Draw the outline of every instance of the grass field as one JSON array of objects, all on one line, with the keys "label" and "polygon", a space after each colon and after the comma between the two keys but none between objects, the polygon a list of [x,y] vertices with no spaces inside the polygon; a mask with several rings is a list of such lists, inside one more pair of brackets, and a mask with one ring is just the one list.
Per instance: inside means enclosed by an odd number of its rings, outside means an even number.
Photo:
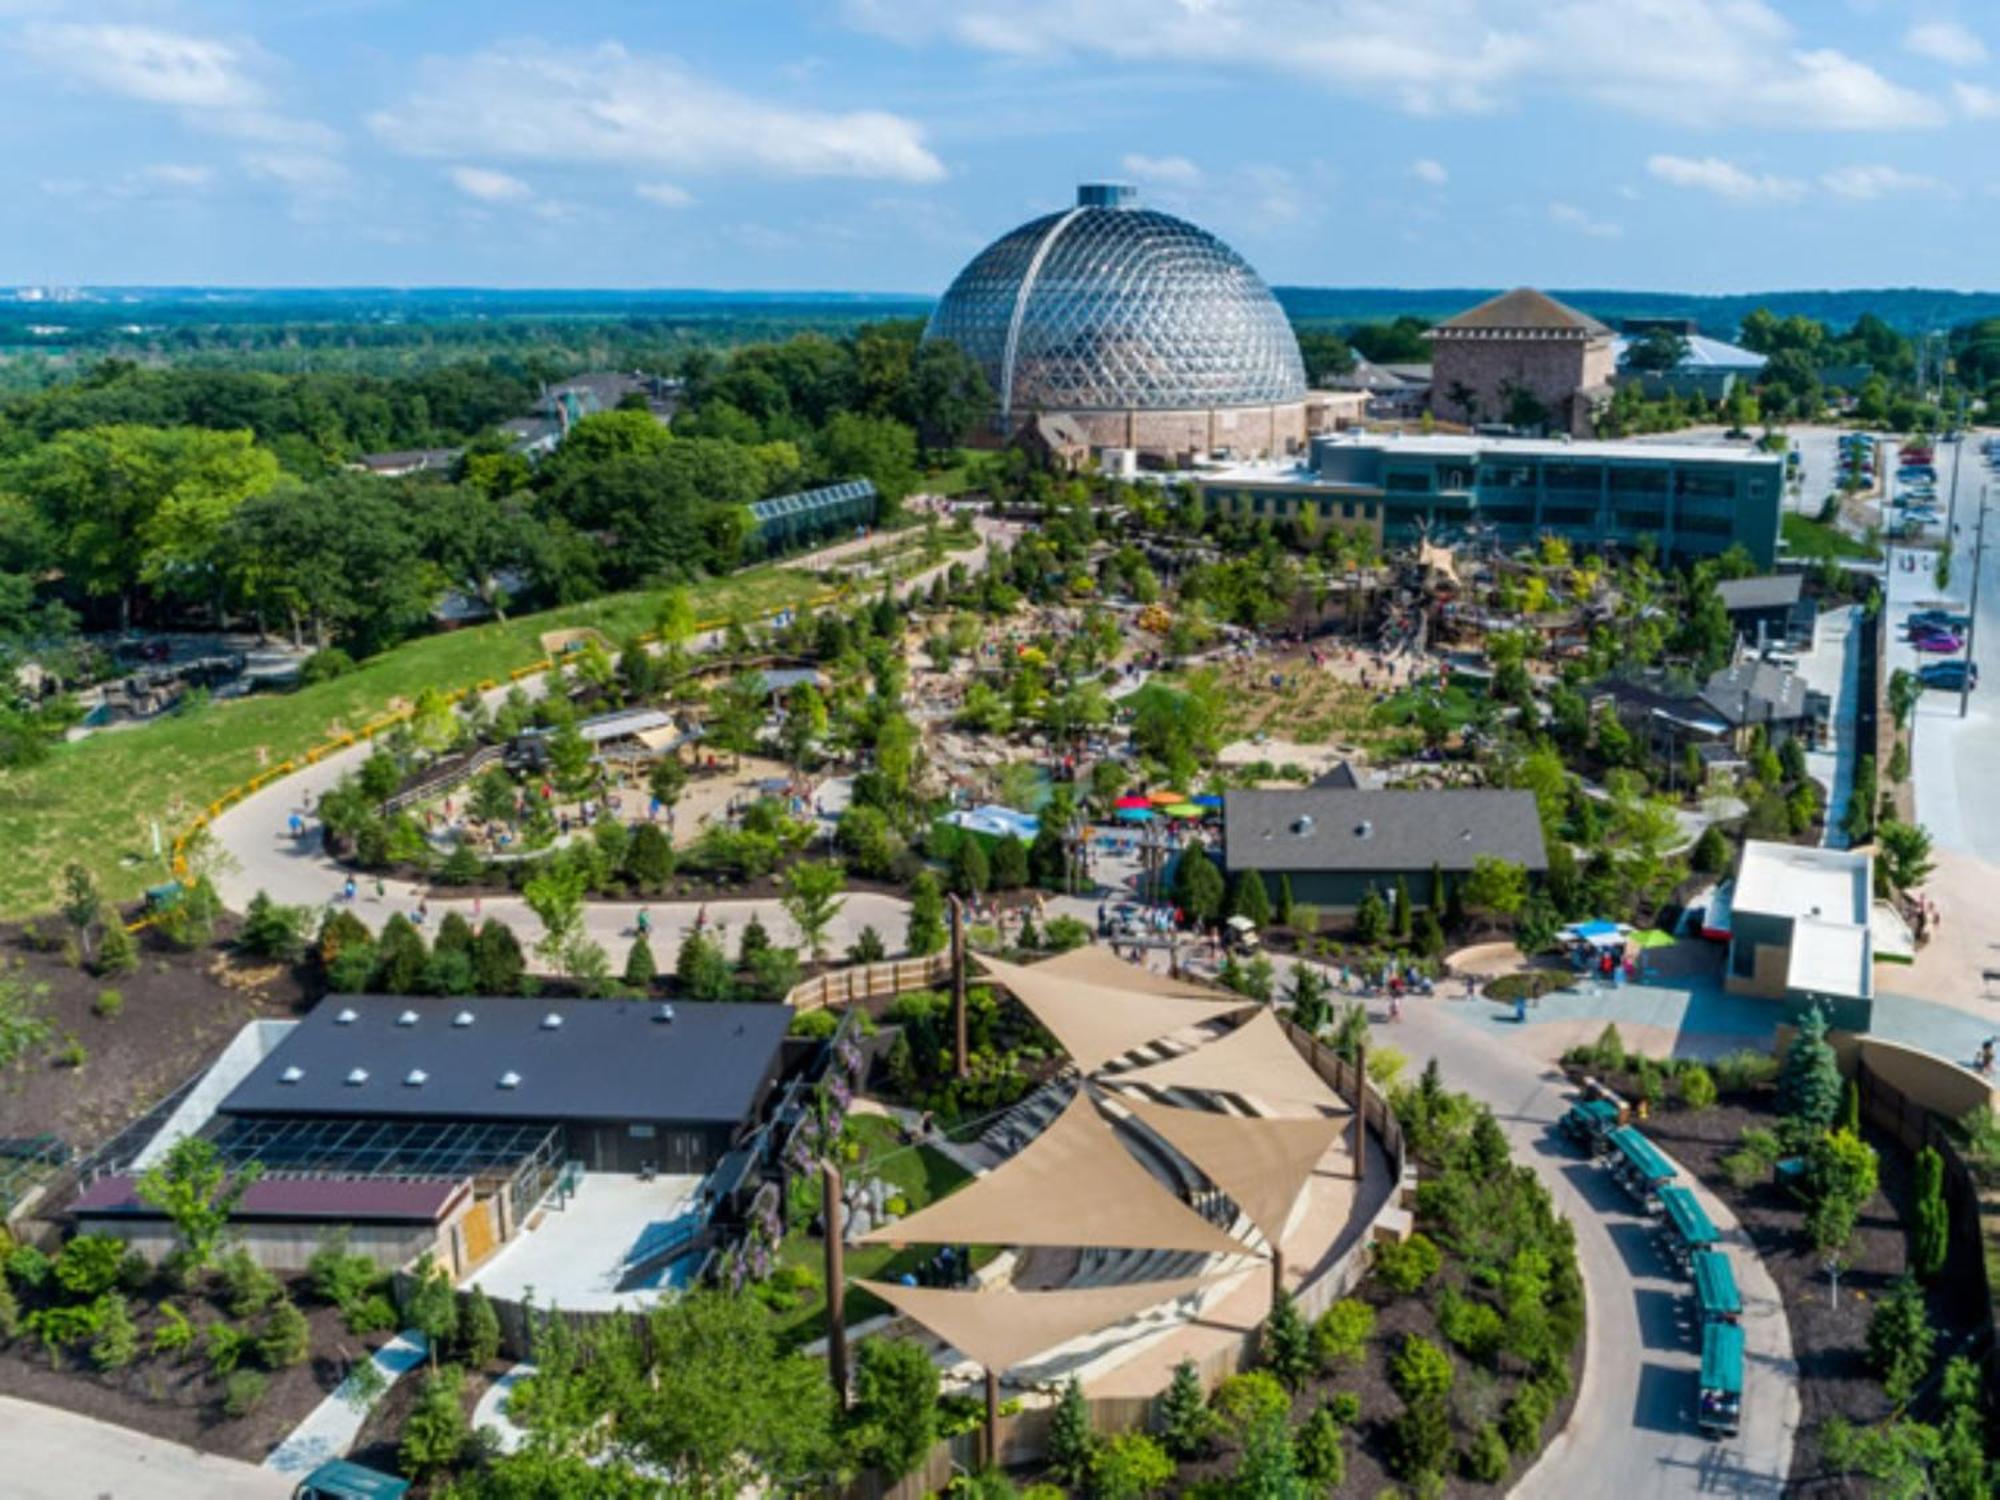
[{"label": "grass field", "polygon": [[[151,854],[154,823],[165,844],[198,812],[226,791],[336,734],[356,728],[429,686],[452,692],[491,679],[504,682],[509,671],[542,658],[538,637],[548,630],[595,626],[614,639],[649,628],[656,594],[628,593],[408,642],[363,664],[348,676],[290,693],[232,701],[60,747],[45,764],[0,780],[0,918],[20,918],[53,908],[62,870],[72,860],[92,869],[107,897],[125,902],[166,878],[165,865]],[[802,601],[818,590],[807,574],[766,566],[696,589],[697,614],[706,619],[762,611]]]},{"label": "grass field", "polygon": [[[897,1123],[879,1115],[854,1115],[848,1120],[847,1133],[862,1145],[862,1161],[845,1169],[848,1182],[878,1177],[890,1183],[906,1199],[911,1213],[928,1205],[970,1179],[970,1174],[942,1153],[929,1146],[905,1147],[899,1143]],[[912,1271],[936,1252],[933,1246],[892,1247],[866,1244],[847,1248],[843,1263],[848,1277],[881,1280]],[[781,1338],[788,1342],[807,1343],[825,1332],[825,1297],[817,1290],[802,1299],[799,1306],[776,1316]],[[803,1266],[823,1276],[824,1243],[801,1232],[792,1232],[778,1248],[777,1263]],[[851,1326],[888,1310],[880,1300],[864,1291],[850,1290],[845,1305],[845,1322]],[[981,1265],[995,1253],[992,1247],[973,1247],[973,1265]]]},{"label": "grass field", "polygon": [[1880,549],[1864,540],[1852,537],[1832,526],[1794,512],[1783,514],[1781,536],[1785,549],[1789,556],[1817,560],[1826,558],[1872,560],[1881,557]]}]

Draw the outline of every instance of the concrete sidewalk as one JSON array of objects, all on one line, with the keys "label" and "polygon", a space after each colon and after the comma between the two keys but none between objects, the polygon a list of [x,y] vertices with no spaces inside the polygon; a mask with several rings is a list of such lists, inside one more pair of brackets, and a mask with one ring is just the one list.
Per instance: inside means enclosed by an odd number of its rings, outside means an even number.
[{"label": "concrete sidewalk", "polygon": [[[320,1464],[349,1453],[372,1407],[357,1401],[352,1375],[336,1391],[324,1399],[264,1461],[264,1469],[294,1483]],[[405,1330],[374,1353],[373,1362],[385,1380],[384,1393],[401,1377],[424,1362],[429,1348],[425,1336],[415,1330]]]},{"label": "concrete sidewalk", "polygon": [[295,1479],[241,1461],[203,1453],[166,1440],[56,1408],[0,1396],[0,1490],[11,1500],[218,1500],[281,1500],[290,1494]]}]

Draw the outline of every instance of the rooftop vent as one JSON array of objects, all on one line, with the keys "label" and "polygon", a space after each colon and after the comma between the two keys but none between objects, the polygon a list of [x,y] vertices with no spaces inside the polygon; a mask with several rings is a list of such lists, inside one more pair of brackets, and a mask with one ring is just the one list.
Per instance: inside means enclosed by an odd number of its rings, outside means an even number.
[{"label": "rooftop vent", "polygon": [[468,1010],[461,1010],[453,1017],[452,1026],[462,1028],[471,1026],[474,1021],[474,1014]]},{"label": "rooftop vent", "polygon": [[1096,207],[1122,209],[1138,207],[1138,191],[1131,184],[1111,182],[1081,183],[1077,190],[1077,204],[1081,207]]},{"label": "rooftop vent", "polygon": [[423,1085],[428,1079],[427,1071],[420,1068],[413,1068],[406,1075],[404,1081],[405,1085],[414,1087]]},{"label": "rooftop vent", "polygon": [[351,1008],[343,1008],[334,1017],[335,1025],[350,1025],[358,1021],[358,1013]]},{"label": "rooftop vent", "polygon": [[355,1067],[348,1072],[344,1081],[351,1086],[357,1086],[365,1084],[369,1076],[367,1069],[360,1067]]},{"label": "rooftop vent", "polygon": [[498,1086],[503,1089],[517,1089],[522,1081],[521,1076],[518,1072],[510,1070],[503,1073],[498,1080]]},{"label": "rooftop vent", "polygon": [[1292,825],[1292,833],[1302,836],[1312,833],[1314,826],[1314,819],[1309,813],[1299,817]]},{"label": "rooftop vent", "polygon": [[287,1084],[295,1084],[301,1081],[304,1076],[303,1069],[297,1066],[287,1066],[280,1075],[280,1082]]},{"label": "rooftop vent", "polygon": [[1371,838],[1373,833],[1372,820],[1363,820],[1357,826],[1355,830],[1357,837],[1365,840]]},{"label": "rooftop vent", "polygon": [[552,1011],[545,1014],[540,1023],[541,1029],[553,1031],[559,1029],[563,1025],[561,1013]]},{"label": "rooftop vent", "polygon": [[418,1020],[418,1013],[410,1009],[406,1009],[399,1014],[395,1023],[400,1027],[412,1027],[416,1025]]},{"label": "rooftop vent", "polygon": [[671,1003],[663,1003],[657,1007],[653,1018],[656,1022],[665,1023],[672,1023],[675,1018],[675,1011]]}]

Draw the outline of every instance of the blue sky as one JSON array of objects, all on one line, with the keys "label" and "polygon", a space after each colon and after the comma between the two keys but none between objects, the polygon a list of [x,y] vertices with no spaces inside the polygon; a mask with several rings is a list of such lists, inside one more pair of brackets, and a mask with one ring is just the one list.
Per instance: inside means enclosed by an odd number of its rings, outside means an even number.
[{"label": "blue sky", "polygon": [[0,283],[811,288],[936,292],[979,245],[1095,177],[1136,180],[1150,202],[1193,217],[1238,246],[1272,282],[1315,285],[1540,285],[1728,290],[1875,285],[2000,287],[2000,6],[1875,0],[567,0],[0,0]]}]

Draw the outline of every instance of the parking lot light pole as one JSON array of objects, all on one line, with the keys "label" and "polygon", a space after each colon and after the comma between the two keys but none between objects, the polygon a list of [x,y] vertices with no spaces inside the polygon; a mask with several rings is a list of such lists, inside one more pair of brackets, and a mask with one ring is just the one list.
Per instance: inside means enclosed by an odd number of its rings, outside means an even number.
[{"label": "parking lot light pole", "polygon": [[1975,669],[1974,648],[1981,574],[1983,562],[1983,533],[1987,510],[1987,485],[1982,483],[1980,504],[1972,566],[1972,581],[1965,639],[1964,670],[1961,676],[1961,697],[1959,716],[1962,720],[1968,716],[1972,674]]}]

